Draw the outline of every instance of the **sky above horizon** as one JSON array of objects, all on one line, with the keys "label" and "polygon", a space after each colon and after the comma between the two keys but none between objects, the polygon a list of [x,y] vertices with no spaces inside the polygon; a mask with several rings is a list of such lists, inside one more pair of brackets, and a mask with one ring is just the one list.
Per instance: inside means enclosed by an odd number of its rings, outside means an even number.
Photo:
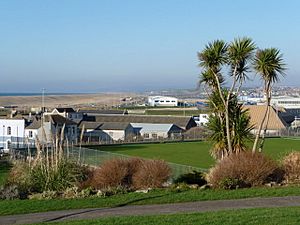
[{"label": "sky above horizon", "polygon": [[[0,5],[0,63],[1,85],[0,92],[39,92],[44,88],[49,92],[92,92],[115,91],[134,91],[195,88],[200,72],[198,65],[197,52],[202,50],[207,43],[216,39],[223,39],[230,42],[233,38],[247,36],[252,38],[260,48],[277,47],[282,51],[288,69],[286,78],[282,79],[281,85],[300,86],[300,66],[298,62],[300,57],[300,45],[296,43],[300,40],[300,1],[296,0],[261,0],[243,1],[229,0],[225,1],[217,0],[153,0],[149,1],[143,0],[42,0],[1,0]],[[247,82],[248,86],[259,85],[259,81]]]}]

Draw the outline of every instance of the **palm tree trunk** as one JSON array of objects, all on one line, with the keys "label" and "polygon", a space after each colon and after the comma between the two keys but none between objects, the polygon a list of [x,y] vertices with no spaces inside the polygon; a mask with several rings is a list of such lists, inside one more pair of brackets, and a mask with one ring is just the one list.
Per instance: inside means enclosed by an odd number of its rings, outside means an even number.
[{"label": "palm tree trunk", "polygon": [[226,102],[227,102],[224,97],[222,92],[220,83],[218,75],[214,72],[212,73],[214,74],[217,84],[217,86],[220,97],[225,108],[225,120],[226,132],[226,136],[228,148],[228,152],[231,153],[232,151],[232,146],[230,134],[229,117],[229,111]]},{"label": "palm tree trunk", "polygon": [[263,146],[264,146],[265,138],[267,132],[267,128],[269,120],[270,114],[270,106],[271,94],[269,89],[269,91],[267,101],[268,109],[266,121],[263,134],[261,142],[259,146],[259,152],[262,152]]},{"label": "palm tree trunk", "polygon": [[270,84],[269,82],[266,86],[265,84],[266,90],[265,88],[265,93],[267,97],[267,103],[265,112],[262,120],[260,124],[257,132],[256,135],[252,150],[252,152],[256,152],[257,147],[261,131],[264,123],[267,117],[267,116],[269,109],[269,105],[268,101],[269,97]]}]

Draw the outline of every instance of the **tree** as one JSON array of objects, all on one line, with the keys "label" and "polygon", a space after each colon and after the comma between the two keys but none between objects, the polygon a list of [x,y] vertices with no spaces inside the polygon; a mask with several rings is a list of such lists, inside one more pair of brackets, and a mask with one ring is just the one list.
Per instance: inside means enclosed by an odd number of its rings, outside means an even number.
[{"label": "tree", "polygon": [[[229,119],[230,123],[229,129],[232,134],[232,152],[229,153],[226,138],[226,130],[225,123],[223,123],[225,116],[224,109],[224,105],[222,105],[218,92],[213,92],[210,96],[210,104],[213,114],[210,118],[207,126],[212,132],[210,139],[213,143],[211,151],[212,156],[217,159],[221,159],[233,153],[237,153],[246,150],[246,141],[250,139],[251,136],[250,131],[252,130],[252,126],[250,124],[250,118],[247,111],[242,109],[242,105],[238,103],[237,96],[233,94],[230,96],[229,107]],[[224,90],[223,93],[227,99],[228,92]]]},{"label": "tree", "polygon": [[[233,148],[233,143],[234,129],[231,129],[230,112],[230,103],[233,93],[237,96],[241,86],[246,78],[249,71],[249,65],[251,62],[255,48],[255,45],[250,38],[239,38],[228,44],[221,40],[214,41],[205,46],[204,50],[198,54],[200,65],[203,69],[201,76],[201,82],[208,86],[213,94],[213,98],[211,100],[215,115],[218,117],[214,122],[219,125],[222,132],[222,140],[226,140],[227,144],[222,144],[227,155],[235,151]],[[221,70],[228,66],[230,67],[230,76],[232,80],[230,89],[223,88],[224,78]],[[215,101],[217,95],[218,105]],[[236,86],[238,82],[239,86]],[[222,130],[225,127],[225,131]]]},{"label": "tree", "polygon": [[279,81],[279,75],[284,75],[286,70],[285,65],[283,61],[283,56],[278,49],[274,48],[266,48],[268,49],[258,50],[254,60],[254,68],[258,75],[259,74],[263,82],[264,93],[266,100],[266,106],[265,113],[261,122],[259,125],[256,135],[252,150],[254,152],[256,152],[259,139],[264,124],[264,129],[263,134],[259,148],[259,151],[262,151],[264,143],[268,122],[269,118],[271,97],[271,93],[273,85]]}]

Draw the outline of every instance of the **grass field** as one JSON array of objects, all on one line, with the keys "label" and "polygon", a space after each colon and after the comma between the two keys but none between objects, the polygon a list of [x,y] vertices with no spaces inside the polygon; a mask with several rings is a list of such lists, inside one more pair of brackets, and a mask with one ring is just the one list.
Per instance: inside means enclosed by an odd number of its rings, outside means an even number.
[{"label": "grass field", "polygon": [[233,199],[237,199],[255,197],[294,196],[300,196],[300,190],[299,186],[291,186],[289,187],[264,187],[247,189],[227,190],[188,190],[182,191],[167,189],[161,189],[153,190],[146,194],[133,192],[125,194],[119,194],[108,197],[98,197],[78,199],[64,199],[42,200],[4,200],[0,201],[0,215],[8,215],[26,213],[41,212],[58,210],[103,207],[113,207],[129,205],[136,205],[157,204],[202,201],[212,200]]},{"label": "grass field", "polygon": [[[93,147],[100,150],[105,151],[133,156],[137,156],[146,158],[150,158],[163,159],[170,162],[202,168],[207,168],[211,167],[215,163],[214,159],[210,156],[209,151],[211,147],[211,143],[203,141],[201,142],[189,142],[169,143],[147,144],[118,145],[116,146],[107,146]],[[300,150],[300,139],[270,138],[266,140],[265,147],[265,153],[275,159],[279,159],[289,152],[295,150]]]},{"label": "grass field", "polygon": [[182,214],[162,215],[154,216],[134,216],[105,218],[99,219],[89,220],[73,221],[54,223],[50,224],[70,225],[72,224],[76,225],[83,224],[90,225],[95,224],[102,225],[126,225],[137,224],[150,225],[154,224],[159,225],[180,225],[184,224],[189,225],[195,224],[200,225],[204,225],[208,224],[213,225],[277,225],[285,224],[290,225],[296,225],[300,224],[300,207],[288,207],[284,208],[274,208],[252,209],[229,210],[225,211],[215,212],[198,213]]},{"label": "grass field", "polygon": [[146,116],[147,115],[164,115],[181,116],[199,116],[200,113],[204,113],[203,110],[188,110],[190,109],[182,110],[153,110],[149,109],[145,111]]}]

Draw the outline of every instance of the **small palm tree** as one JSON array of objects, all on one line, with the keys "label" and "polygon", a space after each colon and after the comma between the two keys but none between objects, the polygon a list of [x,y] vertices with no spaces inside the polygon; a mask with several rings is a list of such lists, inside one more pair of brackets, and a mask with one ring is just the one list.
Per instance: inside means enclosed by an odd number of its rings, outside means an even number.
[{"label": "small palm tree", "polygon": [[262,140],[259,150],[260,151],[262,150],[264,142],[264,137],[266,133],[270,108],[271,94],[273,84],[279,81],[279,75],[285,75],[285,64],[283,60],[283,56],[278,49],[274,48],[266,48],[268,49],[258,50],[256,56],[254,60],[254,69],[260,76],[263,81],[264,87],[264,92],[266,99],[266,108],[265,113],[261,122],[258,128],[252,150],[254,152],[256,151],[260,135],[262,130],[263,124],[265,124]]}]

